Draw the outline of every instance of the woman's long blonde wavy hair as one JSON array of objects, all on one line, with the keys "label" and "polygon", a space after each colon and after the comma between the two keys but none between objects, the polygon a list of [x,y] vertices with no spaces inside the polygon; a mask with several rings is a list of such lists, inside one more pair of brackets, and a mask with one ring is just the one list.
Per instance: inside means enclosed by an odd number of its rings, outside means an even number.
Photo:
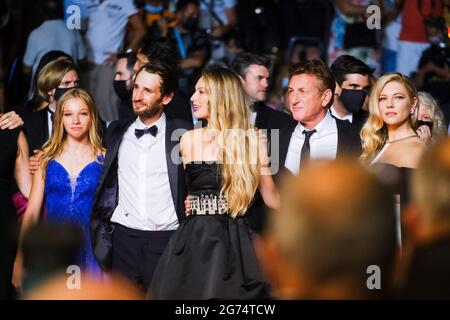
[{"label": "woman's long blonde wavy hair", "polygon": [[67,135],[63,122],[63,117],[65,104],[72,99],[80,99],[88,107],[88,111],[91,119],[88,134],[88,138],[91,149],[93,155],[96,156],[105,150],[102,145],[100,135],[100,123],[97,108],[94,100],[88,92],[82,89],[75,88],[65,93],[58,101],[55,114],[53,132],[49,140],[44,144],[42,156],[40,162],[40,167],[44,180],[47,166],[49,161],[62,153],[67,136]]},{"label": "woman's long blonde wavy hair", "polygon": [[258,143],[256,134],[250,123],[250,110],[246,95],[238,75],[229,69],[221,68],[203,72],[202,77],[205,83],[205,88],[209,98],[209,118],[207,128],[217,133],[216,141],[222,149],[223,163],[221,167],[222,179],[221,193],[226,197],[230,214],[233,217],[244,214],[251,204],[259,182],[258,165],[259,159],[255,155]]},{"label": "woman's long blonde wavy hair", "polygon": [[360,158],[364,161],[371,161],[384,146],[388,138],[387,128],[382,118],[379,108],[379,98],[384,87],[391,82],[397,82],[403,85],[406,90],[412,106],[416,103],[416,107],[414,113],[410,118],[411,127],[414,128],[416,121],[417,123],[418,107],[417,90],[411,81],[406,77],[399,73],[394,72],[385,74],[378,79],[371,93],[369,101],[369,116],[361,130],[360,134],[363,152]]}]

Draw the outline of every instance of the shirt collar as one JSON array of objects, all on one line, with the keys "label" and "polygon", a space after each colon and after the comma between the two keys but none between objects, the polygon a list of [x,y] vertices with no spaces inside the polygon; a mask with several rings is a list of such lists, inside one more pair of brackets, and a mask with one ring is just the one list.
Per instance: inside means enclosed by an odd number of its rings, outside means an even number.
[{"label": "shirt collar", "polygon": [[[335,125],[335,122],[333,118],[329,112],[327,112],[324,118],[313,128],[317,131],[316,132],[313,136],[313,137],[318,138],[325,136],[329,134],[337,132],[337,129]],[[297,125],[295,130],[300,137],[304,138],[303,130],[309,131],[312,130],[312,129],[307,129],[299,122]]]},{"label": "shirt collar", "polygon": [[334,106],[331,106],[330,108],[330,112],[332,115],[333,116],[340,120],[348,120],[351,124],[353,119],[353,115],[354,114],[350,113],[348,115],[341,117],[338,114],[334,108]]},{"label": "shirt collar", "polygon": [[158,133],[163,132],[165,132],[166,122],[166,116],[163,112],[162,115],[158,120],[153,123],[149,124],[151,125],[146,125],[141,121],[139,117],[137,117],[134,123],[134,128],[139,129],[143,129],[148,128],[154,125],[157,126],[158,130]]}]

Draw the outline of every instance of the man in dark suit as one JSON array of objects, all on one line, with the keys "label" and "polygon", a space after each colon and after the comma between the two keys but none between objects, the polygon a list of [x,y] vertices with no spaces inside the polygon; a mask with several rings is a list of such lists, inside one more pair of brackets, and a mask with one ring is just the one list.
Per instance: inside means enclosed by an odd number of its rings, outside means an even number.
[{"label": "man in dark suit", "polygon": [[370,79],[373,72],[371,68],[362,61],[350,55],[342,55],[336,59],[330,67],[332,73],[336,80],[337,85],[335,91],[334,102],[330,109],[331,114],[338,119],[347,121],[359,132],[367,119],[369,114],[363,107],[368,105],[368,97],[371,88]]},{"label": "man in dark suit", "polygon": [[[333,159],[346,155],[358,156],[361,152],[361,147],[358,132],[351,127],[348,122],[339,120],[331,116],[328,110],[333,103],[333,98],[335,87],[335,80],[329,69],[322,61],[316,60],[306,61],[291,66],[289,71],[288,102],[294,120],[280,130],[279,153],[278,165],[281,171],[286,169],[293,174],[298,174],[301,167],[306,164],[312,159]],[[277,159],[272,159],[275,164]]]},{"label": "man in dark suit", "polygon": [[137,72],[133,87],[132,103],[135,116],[129,119],[115,121],[109,126],[105,137],[106,153],[104,168],[95,199],[91,219],[91,232],[94,251],[97,259],[104,269],[110,269],[123,274],[146,291],[150,284],[154,270],[169,239],[184,217],[184,200],[187,194],[181,162],[178,150],[179,138],[183,132],[192,128],[192,123],[166,117],[164,109],[171,101],[177,86],[177,77],[172,68],[162,63],[154,62],[145,65]]},{"label": "man in dark suit", "polygon": [[268,58],[251,53],[246,52],[240,54],[234,59],[231,67],[240,77],[248,99],[252,105],[251,121],[258,129],[279,129],[289,122],[290,116],[284,112],[276,111],[266,105],[264,102],[267,96],[267,91],[269,84],[269,75],[270,61]]},{"label": "man in dark suit", "polygon": [[[142,45],[137,52],[137,59],[134,68],[135,73],[144,65],[150,62],[151,63],[156,62],[164,64],[171,68],[177,69],[180,64],[180,59],[177,49],[170,40],[162,38],[151,38],[151,37],[144,40]],[[172,101],[166,106],[165,111],[166,115],[174,119],[181,119],[187,122],[194,122],[193,114],[189,98],[184,95],[178,88],[174,93]]]}]

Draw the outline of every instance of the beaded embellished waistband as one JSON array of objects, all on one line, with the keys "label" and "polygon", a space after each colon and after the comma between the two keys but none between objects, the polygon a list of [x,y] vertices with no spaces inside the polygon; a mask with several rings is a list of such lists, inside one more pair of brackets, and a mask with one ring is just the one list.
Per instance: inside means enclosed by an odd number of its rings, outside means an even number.
[{"label": "beaded embellished waistband", "polygon": [[228,206],[226,198],[223,195],[211,193],[207,194],[191,195],[189,196],[190,206],[190,210],[189,215],[205,215],[228,214]]}]

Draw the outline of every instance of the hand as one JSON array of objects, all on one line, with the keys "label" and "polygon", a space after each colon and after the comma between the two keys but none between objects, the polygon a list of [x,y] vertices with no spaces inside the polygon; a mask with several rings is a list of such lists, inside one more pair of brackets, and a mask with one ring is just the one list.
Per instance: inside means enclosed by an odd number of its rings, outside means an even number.
[{"label": "hand", "polygon": [[24,271],[22,255],[18,253],[14,262],[14,266],[13,270],[12,281],[13,286],[17,289],[21,289],[23,283],[24,275]]},{"label": "hand", "polygon": [[32,176],[37,171],[40,163],[40,159],[42,155],[43,151],[41,150],[35,150],[33,151],[34,155],[30,157],[29,161],[29,165],[30,173]]},{"label": "hand", "polygon": [[185,200],[184,202],[185,206],[185,212],[186,216],[189,216],[190,212],[190,196],[188,195]]},{"label": "hand", "polygon": [[426,144],[428,144],[431,142],[432,134],[430,128],[426,125],[421,125],[416,131],[416,132],[421,140]]},{"label": "hand", "polygon": [[24,123],[20,116],[15,112],[11,111],[7,113],[0,116],[0,127],[2,130],[5,129],[14,129],[24,125]]}]

